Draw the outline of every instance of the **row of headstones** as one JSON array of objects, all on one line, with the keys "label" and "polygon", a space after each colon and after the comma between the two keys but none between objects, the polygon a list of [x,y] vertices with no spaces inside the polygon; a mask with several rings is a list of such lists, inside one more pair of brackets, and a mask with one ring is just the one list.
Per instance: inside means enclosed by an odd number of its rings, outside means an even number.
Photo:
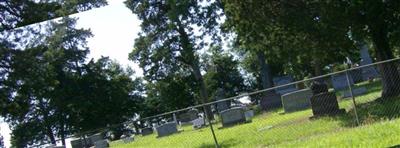
[{"label": "row of headstones", "polygon": [[[304,89],[291,92],[284,94],[280,97],[276,94],[275,99],[281,101],[283,108],[286,113],[291,112],[307,109],[311,106],[314,116],[328,115],[342,112],[344,111],[339,109],[337,98],[335,92],[329,92],[326,84],[316,81],[311,85],[311,89]],[[272,105],[267,103],[267,107],[264,105],[264,109],[268,109]],[[263,100],[269,99],[269,103],[271,102],[271,96],[270,96]],[[264,103],[267,102],[268,101],[264,101]]]},{"label": "row of headstones", "polygon": [[[349,82],[347,81],[347,77],[346,74],[340,74],[331,76],[331,81],[335,91],[345,90],[342,95],[342,98],[347,98],[351,96],[351,92],[347,90],[349,87],[348,82],[351,87],[356,82],[358,82],[370,80],[379,77],[379,73],[373,66],[370,66],[359,69],[350,71],[349,76]],[[295,85],[288,85],[290,86],[280,87],[274,90],[277,93],[268,93],[261,98],[260,103],[261,108],[265,110],[272,108],[281,107],[283,100],[282,96],[288,93],[297,91]],[[360,54],[361,58],[360,65],[361,66],[372,64],[372,60],[368,51],[368,47],[364,42],[360,46]],[[293,82],[293,78],[290,76],[279,77],[273,78],[274,86],[278,86],[288,84]],[[356,88],[352,90],[352,94],[355,96],[360,95],[366,93],[367,89],[364,87],[359,87],[361,88]],[[300,95],[307,96],[309,99],[310,94],[307,90],[301,90],[298,92]],[[306,103],[299,101],[299,106],[303,106],[308,103]],[[289,98],[293,96],[294,95],[288,95]]]},{"label": "row of headstones", "polygon": [[[284,108],[285,112],[291,112],[308,108],[312,106],[313,113],[315,116],[338,113],[344,111],[339,109],[339,108],[335,92],[328,92],[328,86],[321,84],[315,84],[313,90],[309,89],[298,90],[295,85],[290,85],[282,87],[276,88],[274,93],[266,94],[269,95],[261,99],[260,104],[263,109],[272,108],[282,105]],[[217,102],[217,110],[221,118],[223,127],[230,126],[248,121],[254,116],[254,112],[251,110],[247,110],[242,107],[229,108],[229,101]],[[353,77],[357,77],[357,74],[351,73],[349,80],[345,74],[335,75],[331,77],[332,85],[336,91],[347,89],[350,85],[354,85]],[[169,122],[155,128],[159,137],[170,135],[178,132],[177,127],[177,121],[175,118],[175,122]],[[195,128],[205,125],[203,118],[196,118],[197,113],[191,113],[187,114],[183,114],[179,117],[181,122],[192,122]],[[378,76],[377,71],[371,67],[361,69],[362,79],[365,80],[369,80]],[[276,77],[273,80],[275,86],[285,85],[293,82],[292,76]],[[369,56],[367,48],[362,48],[361,53],[362,58],[361,65],[371,64],[372,62]],[[366,93],[366,88],[363,87],[359,88],[353,89],[353,95],[358,95]],[[143,136],[153,133],[153,128],[146,128],[141,130]],[[217,90],[217,98],[223,99],[223,90]],[[345,91],[342,97],[345,98],[350,96],[350,91]]]},{"label": "row of headstones", "polygon": [[[312,106],[314,115],[320,115],[336,113],[341,111],[338,106],[337,98],[334,92],[328,92],[327,86],[322,86],[324,90],[315,93],[310,89],[297,90],[294,85],[290,85],[285,87],[277,89],[278,94],[282,94],[282,97],[279,98],[284,108],[285,112],[291,112],[304,109]],[[221,102],[225,105],[220,105],[221,101],[217,106],[223,127],[230,126],[240,123],[246,122],[250,120],[254,115],[254,111],[246,109],[245,107],[238,107],[230,108],[223,102]],[[177,125],[178,122],[182,122],[184,123],[189,122],[193,123],[193,128],[199,128],[205,125],[204,118],[198,118],[198,112],[194,110],[190,110],[190,111],[184,114],[179,114],[179,121],[175,120],[174,122],[165,123],[155,128],[159,137],[167,136],[178,132]],[[289,77],[281,78],[279,79],[275,79],[276,84],[286,83],[291,83],[292,79],[293,78]],[[143,136],[153,133],[154,128],[144,128],[141,132]],[[336,90],[337,89],[344,86],[340,86],[334,84]],[[332,78],[333,82],[338,79]],[[344,79],[340,77],[339,82]],[[343,82],[342,82],[340,84],[348,84]],[[320,89],[315,87],[314,89]]]},{"label": "row of headstones", "polygon": [[[221,118],[222,126],[225,127],[245,122],[249,122],[254,115],[254,111],[252,110],[247,109],[244,107],[237,107],[233,108],[227,109],[219,113]],[[177,127],[178,125],[176,121],[172,121],[174,122],[168,122],[158,126],[154,129],[150,127],[144,128],[141,129],[141,133],[143,137],[144,136],[152,134],[154,130],[157,132],[157,137],[162,137],[174,134],[174,133],[178,133],[178,129]],[[202,127],[206,125],[205,122],[204,118],[201,117],[197,118],[193,118],[196,117],[198,113],[194,111],[190,111],[188,112],[180,115],[178,119],[179,119],[179,122],[183,121],[184,122],[190,122],[193,124],[193,128],[197,129]]]},{"label": "row of headstones", "polygon": [[109,143],[107,139],[103,139],[105,138],[100,134],[95,134],[88,137],[89,138],[81,139],[76,139],[71,141],[71,144],[72,148],[82,148],[95,146],[93,147],[97,148],[105,148],[109,147]]},{"label": "row of headstones", "polygon": [[[268,93],[260,99],[260,105],[263,110],[267,110],[271,108],[276,108],[282,105],[284,108],[285,112],[290,112],[303,109],[310,107],[310,99],[312,94],[310,89],[306,89],[298,90],[295,85],[287,85],[289,86],[280,87],[274,90],[277,93]],[[353,78],[351,75],[347,76],[344,72],[343,74],[339,74],[331,76],[332,85],[335,91],[342,91],[342,98],[347,98],[352,96],[350,95],[356,96],[361,95],[367,93],[367,89],[364,87],[352,87],[352,94],[350,93],[349,86],[354,86]],[[290,76],[283,76],[285,77],[274,78],[274,83],[276,86],[285,85],[293,82],[293,78]],[[378,77],[375,74],[374,77]]]},{"label": "row of headstones", "polygon": [[146,127],[141,129],[141,134],[142,136],[146,136],[152,134],[154,130],[155,131],[157,132],[157,137],[162,137],[170,135],[176,133],[178,133],[178,123],[182,125],[183,124],[187,124],[191,123],[192,124],[194,129],[197,129],[202,127],[205,126],[205,122],[203,117],[199,115],[198,111],[194,109],[192,109],[185,113],[179,114],[177,118],[174,113],[173,115],[173,119],[174,118],[172,122],[166,122],[159,125],[155,124],[154,128],[150,127]]}]

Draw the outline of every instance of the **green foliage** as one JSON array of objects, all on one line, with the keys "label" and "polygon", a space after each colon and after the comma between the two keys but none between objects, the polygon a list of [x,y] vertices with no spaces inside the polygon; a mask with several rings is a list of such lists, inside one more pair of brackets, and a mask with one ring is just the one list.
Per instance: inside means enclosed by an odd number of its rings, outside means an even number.
[{"label": "green foliage", "polygon": [[60,22],[52,23],[51,30],[45,41],[36,46],[20,50],[8,48],[1,54],[2,62],[1,69],[0,102],[3,109],[0,113],[5,118],[12,128],[13,140],[14,146],[19,147],[27,146],[44,142],[48,142],[55,143],[55,138],[61,138],[64,142],[66,136],[109,126],[109,125],[124,122],[135,117],[136,113],[139,109],[139,105],[143,100],[140,91],[141,83],[141,79],[132,80],[131,76],[133,73],[122,68],[118,63],[114,62],[107,58],[102,58],[97,61],[92,61],[84,63],[89,49],[86,46],[86,39],[91,36],[90,31],[82,29],[75,29],[75,20],[70,18],[63,18]]},{"label": "green foliage", "polygon": [[[272,1],[247,1],[225,0],[225,12],[227,19],[225,26],[228,26],[233,32],[237,34],[237,44],[243,49],[253,53],[247,55],[250,59],[246,61],[253,63],[248,65],[255,65],[255,55],[262,51],[266,56],[266,61],[272,66],[272,75],[281,75],[290,74],[296,77],[301,78],[310,74],[319,75],[323,74],[323,66],[341,61],[348,55],[352,48],[352,43],[346,35],[348,31],[347,27],[342,24],[338,27],[331,27],[324,21],[329,21],[329,17],[328,19],[318,17],[313,10],[305,9],[309,6],[302,1],[295,2],[289,1],[282,1],[278,2]],[[255,73],[254,68],[249,67],[248,69],[252,69]]]},{"label": "green foliage", "polygon": [[237,60],[234,60],[232,55],[228,53],[222,51],[221,47],[217,46],[210,49],[210,56],[203,59],[206,63],[206,73],[204,76],[211,97],[214,98],[218,89],[221,88],[224,90],[224,97],[230,97],[234,96],[239,95],[239,93],[245,90],[246,88],[244,84],[244,80],[241,75],[238,68],[239,64]]},{"label": "green foliage", "polygon": [[41,1],[27,0],[8,0],[0,2],[0,6],[1,18],[5,18],[0,21],[1,22],[0,31],[6,30],[10,30],[15,28],[33,24],[53,19],[60,17],[67,16],[71,14],[88,10],[102,6],[106,5],[108,3],[104,0],[69,0],[49,1],[39,0]]}]

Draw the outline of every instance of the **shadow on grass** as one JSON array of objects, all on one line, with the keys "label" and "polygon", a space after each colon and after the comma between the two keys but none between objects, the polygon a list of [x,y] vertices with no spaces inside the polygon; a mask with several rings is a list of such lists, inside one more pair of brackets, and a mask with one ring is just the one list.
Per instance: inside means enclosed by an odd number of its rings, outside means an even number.
[{"label": "shadow on grass", "polygon": [[[236,140],[238,139],[234,140],[236,139],[226,139],[228,140],[219,141],[219,147],[233,147],[239,143],[240,142]],[[204,143],[198,148],[214,148],[216,147],[215,143]]]},{"label": "shadow on grass", "polygon": [[[398,98],[387,99],[385,100],[381,99],[377,99],[373,101],[357,105],[357,111],[359,120],[361,125],[365,125],[370,124],[381,121],[387,120],[391,120],[400,117],[400,97],[396,97]],[[342,121],[343,125],[344,126],[349,127],[353,127],[357,125],[356,120],[354,107],[345,114],[334,117],[333,118],[337,119]]]}]

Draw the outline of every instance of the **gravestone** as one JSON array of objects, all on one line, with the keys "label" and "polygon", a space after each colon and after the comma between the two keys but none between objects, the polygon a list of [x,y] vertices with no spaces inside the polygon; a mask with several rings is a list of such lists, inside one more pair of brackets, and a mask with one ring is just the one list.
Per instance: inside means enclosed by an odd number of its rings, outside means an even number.
[{"label": "gravestone", "polygon": [[198,118],[192,121],[193,125],[193,128],[196,129],[203,127],[205,125],[204,118]]},{"label": "gravestone", "polygon": [[[335,90],[336,91],[348,89],[349,87],[346,74],[344,73],[339,73],[341,74],[332,75],[331,78],[332,84]],[[349,76],[350,85],[353,85],[354,83],[353,78]]]},{"label": "gravestone", "polygon": [[281,97],[280,95],[273,92],[266,92],[265,94],[267,95],[262,96],[260,100],[260,105],[261,109],[266,111],[267,110],[268,110],[281,107],[282,106]]},{"label": "gravestone", "polygon": [[[344,90],[345,90],[342,94],[342,98],[346,98],[351,96],[349,89],[349,87],[346,74],[345,73],[341,73],[343,74],[334,75],[331,77],[333,88],[334,86],[335,91]],[[358,88],[354,88],[353,86],[353,95],[356,96],[361,95],[367,93],[367,89],[364,87]],[[354,80],[353,82],[352,76],[351,78],[349,74],[349,79],[351,87],[353,84],[354,86]]]},{"label": "gravestone", "polygon": [[145,128],[142,128],[141,131],[142,136],[144,136],[149,135],[153,133],[153,128],[149,127]]},{"label": "gravestone", "polygon": [[225,127],[231,126],[236,124],[246,122],[244,111],[245,113],[244,108],[240,107],[235,107],[221,112],[220,114],[222,122],[222,126]]},{"label": "gravestone", "polygon": [[292,92],[297,90],[296,86],[295,84],[286,86],[280,87],[279,86],[291,83],[293,82],[293,78],[290,76],[284,76],[280,77],[277,77],[273,78],[273,80],[274,86],[278,88],[275,88],[275,92],[281,95]]},{"label": "gravestone", "polygon": [[74,139],[76,140],[71,140],[70,143],[72,148],[84,148],[84,145],[85,143],[83,139]]},{"label": "gravestone", "polygon": [[[221,112],[225,110],[229,109],[230,103],[230,101],[221,101],[223,102],[218,102],[216,105],[218,113],[219,112]],[[216,101],[220,100],[225,99],[225,93],[223,89],[222,88],[218,88],[216,92],[215,99]]]},{"label": "gravestone", "polygon": [[[354,88],[352,89],[353,95],[354,96],[358,96],[364,94],[366,94],[368,90],[366,89],[368,88],[362,87],[358,88]],[[352,97],[351,96],[350,90],[346,91],[345,91],[342,96],[344,98]]]},{"label": "gravestone", "polygon": [[312,96],[313,95],[311,90],[309,89],[302,89],[304,90],[300,90],[289,93],[282,95],[282,103],[284,110],[287,113],[302,110],[306,109],[310,107],[310,99]]},{"label": "gravestone", "polygon": [[88,140],[86,141],[88,141],[88,145],[93,146],[96,141],[98,141],[103,140],[103,136],[102,135],[98,133],[99,134],[96,134],[89,136]]},{"label": "gravestone", "polygon": [[[362,42],[360,51],[361,59],[360,65],[362,66],[365,65],[372,64],[372,60],[368,51],[368,48],[366,44]],[[364,81],[369,80],[373,78],[375,78],[379,75],[377,70],[372,66],[367,66],[369,67],[362,68],[362,77]]]},{"label": "gravestone", "polygon": [[134,138],[130,136],[126,136],[128,137],[123,138],[123,141],[126,145],[126,143],[130,143],[134,141]]},{"label": "gravestone", "polygon": [[104,140],[101,140],[94,142],[94,148],[105,148],[109,147],[109,145],[108,141],[103,139]]},{"label": "gravestone", "polygon": [[244,112],[246,121],[251,121],[251,120],[254,115],[254,111],[252,110],[247,110]]},{"label": "gravestone", "polygon": [[311,87],[313,93],[314,93],[310,100],[314,117],[326,115],[334,115],[336,114],[346,112],[342,109],[339,109],[339,107],[335,92],[328,92],[326,84],[318,82],[313,82],[312,86]]},{"label": "gravestone", "polygon": [[178,115],[178,120],[181,122],[185,122],[183,123],[189,122],[198,118],[198,111],[196,110],[189,110],[188,112],[184,113]]},{"label": "gravestone", "polygon": [[156,130],[159,138],[160,137],[167,136],[178,132],[177,127],[177,123],[175,122],[168,122],[170,123],[166,123],[160,126],[156,127]]},{"label": "gravestone", "polygon": [[349,73],[355,84],[365,81],[363,79],[362,73],[362,70],[360,69],[354,69],[350,71],[349,72]]}]

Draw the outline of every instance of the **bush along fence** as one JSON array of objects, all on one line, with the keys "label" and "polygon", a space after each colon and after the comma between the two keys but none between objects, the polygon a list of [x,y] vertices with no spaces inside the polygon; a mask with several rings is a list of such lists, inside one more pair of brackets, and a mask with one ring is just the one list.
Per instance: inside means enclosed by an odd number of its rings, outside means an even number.
[{"label": "bush along fence", "polygon": [[[400,113],[400,96],[399,58],[375,63],[362,63],[362,66],[352,67],[325,75],[294,82],[293,78],[289,75],[273,78],[274,87],[247,93],[234,97],[224,98],[224,89],[217,90],[215,101],[140,119],[123,123],[94,131],[82,132],[73,136],[75,138],[71,142],[72,147],[88,147],[93,146],[98,147],[130,145],[140,147],[203,147],[258,146],[300,146],[304,140],[308,144],[329,143],[329,141],[319,141],[318,137],[328,136],[355,129],[360,126],[366,126],[396,119]],[[119,141],[113,142],[108,141],[112,136],[109,130],[117,127],[122,127],[126,130]],[[341,139],[337,134],[335,140]],[[354,144],[358,142],[350,141]]]}]

